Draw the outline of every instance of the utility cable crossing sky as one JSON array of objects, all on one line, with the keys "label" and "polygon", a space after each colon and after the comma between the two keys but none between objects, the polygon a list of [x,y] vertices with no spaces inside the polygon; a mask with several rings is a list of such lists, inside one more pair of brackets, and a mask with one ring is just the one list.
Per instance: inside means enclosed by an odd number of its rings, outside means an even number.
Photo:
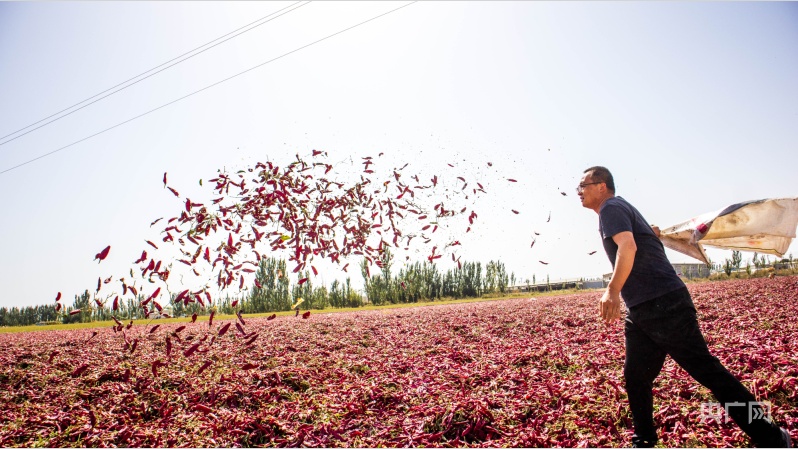
[{"label": "utility cable crossing sky", "polygon": [[[279,10],[245,26],[226,34],[157,66],[114,86],[40,120],[0,138],[0,140],[18,134],[14,137],[0,142],[0,146],[4,145],[76,112],[82,109],[117,93],[202,53],[271,21],[296,10],[311,2],[297,2]],[[21,132],[43,122],[44,123],[21,134]],[[75,109],[63,115],[59,115],[74,108]]]},{"label": "utility cable crossing sky", "polygon": [[348,31],[402,9],[417,2],[413,1],[344,29],[302,46],[276,57],[245,70],[181,97],[124,121],[89,136],[19,164],[0,171],[0,175],[11,171],[66,149],[111,130],[154,112],[233,79],[259,68],[265,65],[278,60]]}]

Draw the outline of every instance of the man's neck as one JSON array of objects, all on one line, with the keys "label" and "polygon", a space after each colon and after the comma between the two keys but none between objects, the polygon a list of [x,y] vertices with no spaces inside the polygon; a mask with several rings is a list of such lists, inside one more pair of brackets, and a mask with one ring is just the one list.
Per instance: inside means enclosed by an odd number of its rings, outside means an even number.
[{"label": "man's neck", "polygon": [[600,211],[603,205],[608,199],[613,198],[616,196],[614,195],[607,195],[594,210],[598,215]]}]

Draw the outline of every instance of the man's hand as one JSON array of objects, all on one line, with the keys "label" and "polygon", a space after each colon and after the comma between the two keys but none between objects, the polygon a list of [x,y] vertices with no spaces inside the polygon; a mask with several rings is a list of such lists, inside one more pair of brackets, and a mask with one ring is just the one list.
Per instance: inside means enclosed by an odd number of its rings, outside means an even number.
[{"label": "man's hand", "polygon": [[621,302],[619,293],[612,293],[609,288],[605,292],[600,301],[599,305],[601,318],[603,318],[608,324],[617,319],[620,319],[621,315]]},{"label": "man's hand", "polygon": [[660,230],[661,229],[657,226],[652,224],[651,226],[652,230],[657,237],[659,238],[661,233]]}]

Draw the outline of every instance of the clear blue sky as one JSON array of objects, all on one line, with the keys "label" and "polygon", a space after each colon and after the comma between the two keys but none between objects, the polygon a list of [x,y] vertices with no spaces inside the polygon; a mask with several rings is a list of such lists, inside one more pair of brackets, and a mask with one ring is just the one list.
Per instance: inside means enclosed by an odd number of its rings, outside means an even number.
[{"label": "clear blue sky", "polygon": [[[585,167],[605,164],[615,175],[618,194],[633,202],[649,221],[664,227],[743,200],[798,196],[798,3],[788,2],[419,2],[37,161],[0,175],[0,234],[2,238],[0,307],[49,303],[60,290],[67,299],[96,285],[97,276],[124,275],[154,231],[148,225],[157,217],[175,215],[182,203],[162,189],[163,172],[180,192],[200,197],[198,179],[212,177],[218,168],[231,168],[269,159],[279,163],[320,148],[336,162],[384,152],[388,162],[446,174],[445,162],[457,162],[458,170],[488,177],[490,198],[481,205],[479,228],[464,239],[463,259],[485,262],[499,258],[520,279],[595,277],[612,270],[600,246],[595,213],[581,207],[573,190]],[[1,2],[0,7],[0,135],[6,135],[291,3],[278,2]],[[404,3],[319,2],[309,4],[50,125],[0,146],[0,171],[45,154]],[[91,259],[109,243],[114,249],[100,267]],[[321,273],[325,284],[341,275],[329,267]],[[709,256],[720,262],[730,253],[712,250]],[[494,176],[482,170],[486,160],[494,163]],[[672,261],[691,261],[688,257],[669,252]],[[528,248],[534,231],[541,234],[533,248]],[[517,184],[499,182],[504,178],[517,178]]]}]

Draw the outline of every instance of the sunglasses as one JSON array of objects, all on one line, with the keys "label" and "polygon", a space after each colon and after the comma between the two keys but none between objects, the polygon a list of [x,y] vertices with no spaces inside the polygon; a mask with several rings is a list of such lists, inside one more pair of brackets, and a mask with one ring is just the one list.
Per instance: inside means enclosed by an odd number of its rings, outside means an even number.
[{"label": "sunglasses", "polygon": [[587,186],[591,185],[605,183],[603,182],[592,182],[590,183],[581,183],[577,186],[576,191],[577,193],[581,193],[584,189]]}]

